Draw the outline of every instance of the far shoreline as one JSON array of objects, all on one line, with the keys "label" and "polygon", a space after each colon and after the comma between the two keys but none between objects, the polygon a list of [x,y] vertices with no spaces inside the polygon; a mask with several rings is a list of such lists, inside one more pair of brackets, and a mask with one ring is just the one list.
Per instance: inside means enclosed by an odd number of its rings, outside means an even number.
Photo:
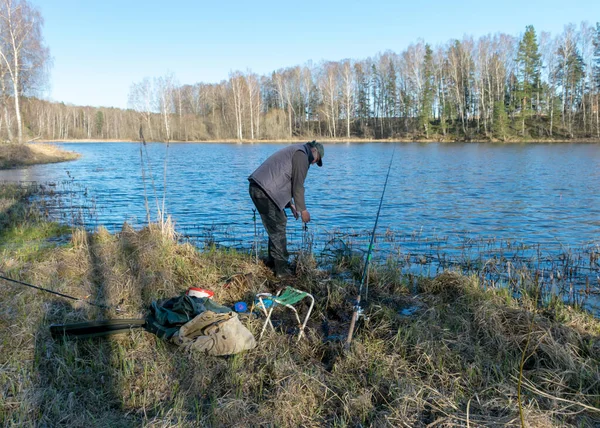
[{"label": "far shoreline", "polygon": [[[474,144],[550,144],[556,143],[561,144],[567,143],[576,144],[600,144],[600,139],[592,138],[570,139],[544,139],[510,140],[506,141],[498,140],[455,140],[433,139],[387,139],[383,140],[352,138],[348,139],[344,138],[325,138],[316,140],[325,144],[342,144],[381,143],[385,144],[396,143],[400,143],[407,144],[411,143],[426,144],[434,143],[449,144],[455,143]],[[304,143],[315,139],[306,139],[270,140],[208,140],[186,141],[169,141],[168,144],[196,144],[200,143],[211,144],[286,144]],[[62,143],[68,144],[87,143],[142,143],[138,140],[122,139],[61,139],[57,140],[43,139],[38,139],[28,144],[39,144],[43,143],[47,144]],[[148,141],[145,143],[156,143],[165,144],[168,142],[162,141]]]}]

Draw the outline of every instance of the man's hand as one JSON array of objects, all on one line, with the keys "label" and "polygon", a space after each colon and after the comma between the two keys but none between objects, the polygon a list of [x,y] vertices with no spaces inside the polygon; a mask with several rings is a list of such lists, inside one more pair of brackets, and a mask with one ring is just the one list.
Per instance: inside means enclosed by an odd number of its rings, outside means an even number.
[{"label": "man's hand", "polygon": [[294,204],[290,204],[290,208],[295,219],[297,220],[299,216],[299,214],[297,210],[296,209]]},{"label": "man's hand", "polygon": [[302,221],[305,223],[306,223],[310,222],[310,214],[308,210],[305,210],[301,212]]}]

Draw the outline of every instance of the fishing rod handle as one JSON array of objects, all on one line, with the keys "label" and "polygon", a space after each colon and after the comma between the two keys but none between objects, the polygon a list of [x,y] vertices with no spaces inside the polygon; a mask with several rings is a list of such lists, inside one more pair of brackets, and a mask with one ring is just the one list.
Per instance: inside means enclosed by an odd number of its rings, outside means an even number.
[{"label": "fishing rod handle", "polygon": [[349,329],[348,334],[345,345],[346,348],[349,348],[352,340],[355,327],[357,319],[358,319],[358,310],[355,309],[352,317]]}]

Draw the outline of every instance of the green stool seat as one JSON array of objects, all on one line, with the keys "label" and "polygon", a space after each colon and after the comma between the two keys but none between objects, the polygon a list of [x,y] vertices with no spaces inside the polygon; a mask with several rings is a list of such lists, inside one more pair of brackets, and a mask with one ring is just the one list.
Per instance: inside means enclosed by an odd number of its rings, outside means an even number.
[{"label": "green stool seat", "polygon": [[274,299],[280,304],[287,305],[285,304],[293,305],[298,302],[305,298],[308,294],[308,293],[295,289],[291,287],[286,287],[280,295]]},{"label": "green stool seat", "polygon": [[[303,336],[304,330],[313,308],[314,304],[314,297],[309,293],[308,293],[289,286],[284,289],[278,291],[276,295],[272,295],[271,293],[260,293],[256,295],[260,303],[259,307],[267,317],[260,335],[259,339],[260,341],[268,324],[269,324],[274,332],[274,328],[271,322],[271,316],[276,305],[281,305],[291,309],[294,313],[298,322],[299,334],[298,341]],[[294,305],[295,305],[305,298],[311,299],[311,304],[303,322],[300,321],[299,315]],[[268,310],[262,298],[269,298],[273,303]]]}]

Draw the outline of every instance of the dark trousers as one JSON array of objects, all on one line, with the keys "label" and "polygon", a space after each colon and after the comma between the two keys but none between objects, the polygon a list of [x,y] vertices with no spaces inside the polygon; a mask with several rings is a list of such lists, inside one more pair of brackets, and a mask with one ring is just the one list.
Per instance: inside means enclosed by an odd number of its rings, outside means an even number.
[{"label": "dark trousers", "polygon": [[286,231],[287,217],[286,213],[278,208],[278,207],[259,186],[251,182],[249,188],[249,194],[257,210],[260,214],[263,224],[267,232],[269,238],[268,247],[268,252],[269,262],[273,261],[276,271],[286,269],[288,259]]}]

